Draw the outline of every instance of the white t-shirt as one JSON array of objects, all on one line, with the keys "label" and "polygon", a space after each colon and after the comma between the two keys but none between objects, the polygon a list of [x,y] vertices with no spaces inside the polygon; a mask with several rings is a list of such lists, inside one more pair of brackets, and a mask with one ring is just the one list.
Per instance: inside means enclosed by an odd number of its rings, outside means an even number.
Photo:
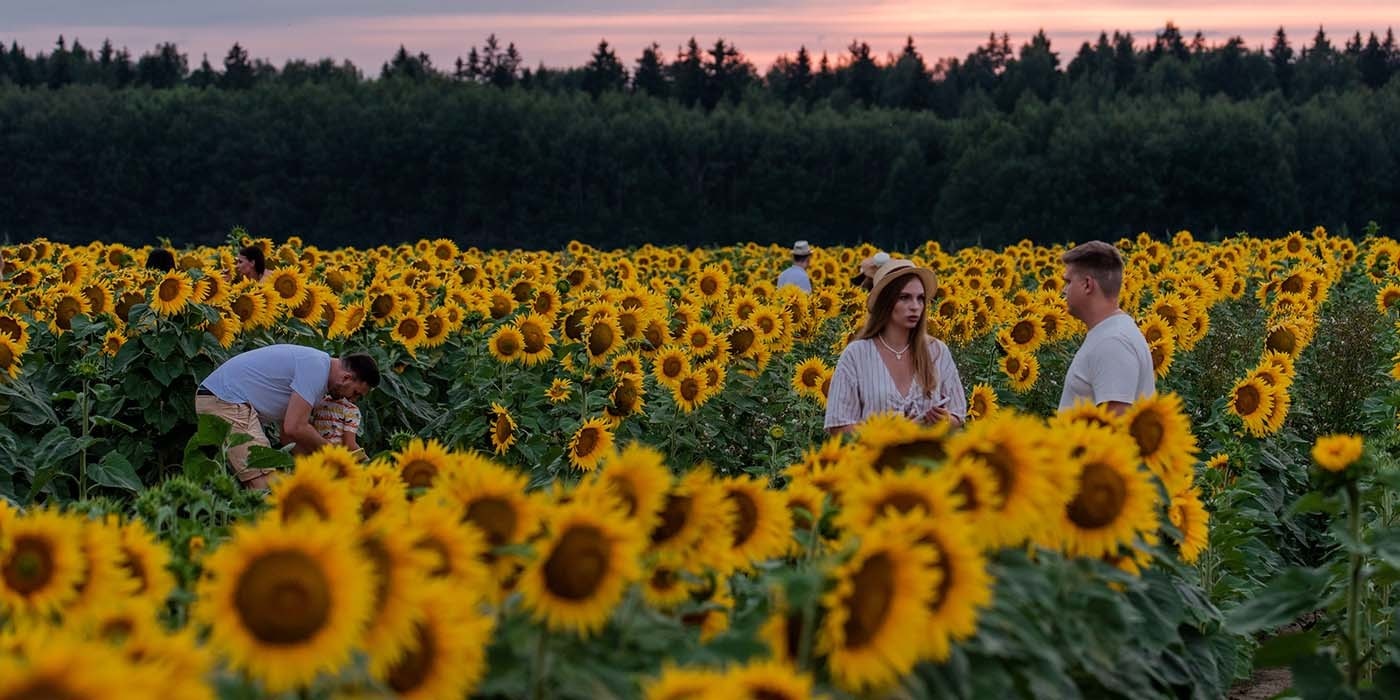
[{"label": "white t-shirt", "polygon": [[1059,410],[1070,409],[1078,398],[1088,398],[1096,405],[1111,401],[1131,404],[1141,397],[1155,395],[1155,381],[1154,368],[1149,348],[1140,330],[1128,314],[1119,312],[1103,320],[1089,331],[1067,370],[1064,386],[1059,404]]},{"label": "white t-shirt", "polygon": [[961,420],[966,420],[967,399],[958,370],[947,346],[941,340],[931,339],[929,345],[938,385],[926,398],[916,376],[905,395],[900,394],[886,365],[879,353],[875,338],[852,341],[843,351],[834,370],[829,390],[824,424],[825,428],[859,424],[871,415],[888,411],[921,413],[941,403],[950,414]]},{"label": "white t-shirt", "polygon": [[780,273],[777,282],[776,287],[780,289],[785,286],[791,285],[797,287],[803,291],[810,294],[812,290],[810,279],[804,268],[794,264]]}]

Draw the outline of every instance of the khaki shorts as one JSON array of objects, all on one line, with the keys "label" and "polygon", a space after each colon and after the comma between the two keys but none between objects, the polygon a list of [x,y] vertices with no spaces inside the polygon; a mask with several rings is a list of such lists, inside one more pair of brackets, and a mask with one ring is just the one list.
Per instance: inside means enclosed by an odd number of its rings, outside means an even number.
[{"label": "khaki shorts", "polygon": [[251,436],[251,440],[230,448],[227,452],[227,461],[236,478],[244,485],[260,476],[268,475],[276,471],[269,469],[251,469],[247,467],[249,453],[251,445],[271,446],[266,434],[263,429],[257,413],[251,404],[237,404],[224,401],[212,395],[195,395],[195,410],[196,414],[217,416],[230,424],[230,434],[241,434]]}]

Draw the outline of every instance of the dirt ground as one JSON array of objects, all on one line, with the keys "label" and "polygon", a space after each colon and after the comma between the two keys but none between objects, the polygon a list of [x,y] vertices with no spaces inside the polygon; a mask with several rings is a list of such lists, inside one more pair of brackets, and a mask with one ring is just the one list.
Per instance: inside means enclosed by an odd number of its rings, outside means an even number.
[{"label": "dirt ground", "polygon": [[1280,694],[1291,686],[1291,672],[1285,668],[1258,669],[1251,678],[1234,686],[1227,695],[1228,700],[1268,700]]}]

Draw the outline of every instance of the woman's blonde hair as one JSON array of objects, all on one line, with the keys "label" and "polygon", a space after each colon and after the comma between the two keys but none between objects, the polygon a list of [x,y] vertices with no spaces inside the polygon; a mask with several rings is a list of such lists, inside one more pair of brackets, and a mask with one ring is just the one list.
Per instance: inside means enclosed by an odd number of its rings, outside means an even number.
[{"label": "woman's blonde hair", "polygon": [[[927,332],[927,304],[935,290],[925,289],[925,312],[921,313],[915,327],[911,329],[908,341],[913,354],[915,378],[921,386],[924,398],[930,396],[937,386],[938,378],[929,344],[932,339]],[[909,277],[922,280],[916,272],[916,268],[910,267],[907,272],[896,272],[897,277],[884,286],[862,328],[855,336],[859,340],[877,338],[889,322],[897,299],[907,281],[899,278]],[[917,337],[922,342],[914,342]]]}]

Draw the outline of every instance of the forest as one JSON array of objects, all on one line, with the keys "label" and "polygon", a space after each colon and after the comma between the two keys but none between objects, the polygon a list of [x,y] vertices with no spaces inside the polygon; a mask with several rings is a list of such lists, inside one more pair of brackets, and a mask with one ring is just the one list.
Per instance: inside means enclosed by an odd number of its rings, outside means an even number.
[{"label": "forest", "polygon": [[1400,51],[1390,30],[1333,41],[1323,29],[1297,47],[1280,28],[1269,46],[1248,47],[1239,37],[1215,44],[1169,24],[1146,38],[1115,30],[1063,56],[1041,32],[1014,49],[1007,34],[995,34],[964,58],[925,59],[911,37],[900,51],[881,56],[860,40],[836,57],[800,49],[761,71],[730,41],[689,42],[671,52],[653,43],[631,60],[603,40],[580,67],[531,67],[515,46],[492,37],[442,65],[403,46],[371,74],[344,60],[290,60],[279,68],[234,44],[221,61],[192,60],[166,42],[139,56],[105,41],[95,50],[60,37],[47,52],[0,45],[0,157],[10,176],[0,195],[0,241],[43,236],[62,241],[214,243],[236,224],[260,235],[291,236],[324,245],[357,245],[440,236],[478,247],[559,247],[572,238],[607,247],[650,243],[702,245],[801,238],[834,244],[868,241],[900,249],[931,239],[952,246],[1112,238],[1144,231],[1161,237],[1184,228],[1209,239],[1242,231],[1276,235],[1305,223],[1348,233],[1400,223],[1400,139],[1392,125],[1400,120]]}]

